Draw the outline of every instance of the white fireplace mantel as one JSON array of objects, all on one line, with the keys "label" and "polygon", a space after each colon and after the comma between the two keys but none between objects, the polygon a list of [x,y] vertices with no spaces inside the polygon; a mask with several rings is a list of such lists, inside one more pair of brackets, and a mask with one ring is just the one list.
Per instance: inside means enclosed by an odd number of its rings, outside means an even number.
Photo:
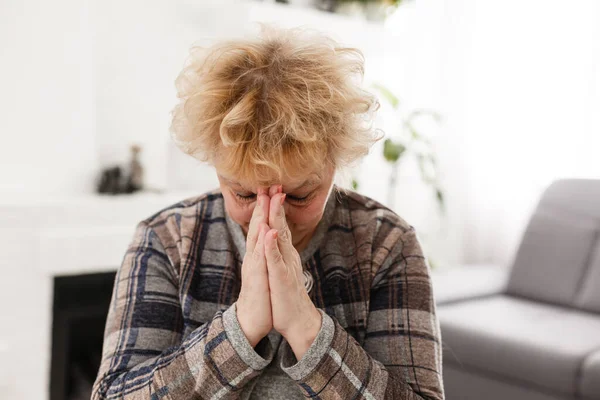
[{"label": "white fireplace mantel", "polygon": [[164,208],[186,198],[198,196],[200,192],[140,193],[125,195],[100,195],[60,196],[3,194],[0,198],[0,266],[3,273],[0,282],[0,313],[2,320],[0,327],[0,391],[9,399],[48,399],[49,389],[51,346],[53,286],[53,277],[58,276],[85,274],[118,270],[137,223]]}]

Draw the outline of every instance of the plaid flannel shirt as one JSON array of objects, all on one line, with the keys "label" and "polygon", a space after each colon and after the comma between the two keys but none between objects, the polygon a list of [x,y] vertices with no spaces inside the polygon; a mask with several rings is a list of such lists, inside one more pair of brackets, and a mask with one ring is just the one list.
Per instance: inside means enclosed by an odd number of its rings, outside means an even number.
[{"label": "plaid flannel shirt", "polygon": [[[261,352],[250,347],[237,324],[234,305],[240,290],[241,253],[235,242],[240,240],[241,228],[230,220],[225,211],[223,195],[217,191],[186,199],[162,210],[139,223],[117,274],[104,334],[103,356],[91,399],[237,399],[249,383],[261,379],[264,371],[273,358],[272,349]],[[436,313],[429,268],[414,228],[392,211],[373,200],[351,191],[345,192],[334,186],[321,221],[308,247],[301,254],[304,268],[312,274],[314,281],[310,297],[323,316],[322,328],[307,354],[295,365],[280,365],[304,397],[322,399],[443,399],[441,337]]]}]

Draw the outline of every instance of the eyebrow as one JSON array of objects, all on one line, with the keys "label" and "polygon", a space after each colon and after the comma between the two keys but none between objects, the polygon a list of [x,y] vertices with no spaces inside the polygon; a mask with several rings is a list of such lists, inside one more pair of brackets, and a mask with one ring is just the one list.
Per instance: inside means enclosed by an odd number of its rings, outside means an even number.
[{"label": "eyebrow", "polygon": [[319,182],[317,179],[313,178],[308,178],[304,183],[297,187],[291,190],[291,192],[314,184],[318,184]]},{"label": "eyebrow", "polygon": [[220,178],[228,183],[242,187],[241,186],[238,182],[236,182],[231,180],[221,175],[219,175]]}]

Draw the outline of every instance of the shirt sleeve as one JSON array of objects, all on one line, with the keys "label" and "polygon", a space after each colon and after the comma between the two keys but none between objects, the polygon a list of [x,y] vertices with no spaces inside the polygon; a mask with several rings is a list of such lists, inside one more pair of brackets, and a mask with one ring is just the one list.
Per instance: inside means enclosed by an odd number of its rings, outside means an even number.
[{"label": "shirt sleeve", "polygon": [[151,227],[145,222],[140,222],[116,276],[105,328],[101,364],[92,391],[92,400],[119,399],[178,399],[214,398],[233,399],[238,398],[242,387],[253,378],[260,374],[273,357],[273,349],[267,346],[260,357],[257,353],[251,358],[241,355],[236,348],[243,348],[243,344],[235,343],[243,339],[225,328],[235,305],[216,313],[211,320],[199,326],[186,337],[182,337],[183,327],[183,315],[178,293],[179,280],[161,242]]},{"label": "shirt sleeve", "polygon": [[432,289],[429,266],[424,256],[414,228],[412,227],[401,235],[399,240],[391,250],[374,277],[370,292],[369,311],[365,339],[362,346],[343,328],[335,318],[324,314],[322,327],[312,346],[296,365],[280,365],[297,384],[306,397],[325,399],[353,398],[358,399],[390,399],[401,400],[416,399],[443,400],[442,360],[441,337]]}]

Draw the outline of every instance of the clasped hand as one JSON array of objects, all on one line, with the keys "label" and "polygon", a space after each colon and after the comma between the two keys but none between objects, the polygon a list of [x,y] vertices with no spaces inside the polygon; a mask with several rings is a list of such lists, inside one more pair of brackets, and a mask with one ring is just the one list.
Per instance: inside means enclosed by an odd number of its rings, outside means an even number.
[{"label": "clasped hand", "polygon": [[274,328],[287,340],[299,361],[319,333],[321,325],[321,315],[312,302],[305,288],[301,261],[298,253],[293,245],[291,232],[287,224],[284,207],[285,197],[280,186],[272,186],[268,192],[264,189],[258,190],[256,203],[248,230],[246,249],[242,267],[242,281],[240,293],[237,303],[237,317],[243,332],[253,347]]}]

